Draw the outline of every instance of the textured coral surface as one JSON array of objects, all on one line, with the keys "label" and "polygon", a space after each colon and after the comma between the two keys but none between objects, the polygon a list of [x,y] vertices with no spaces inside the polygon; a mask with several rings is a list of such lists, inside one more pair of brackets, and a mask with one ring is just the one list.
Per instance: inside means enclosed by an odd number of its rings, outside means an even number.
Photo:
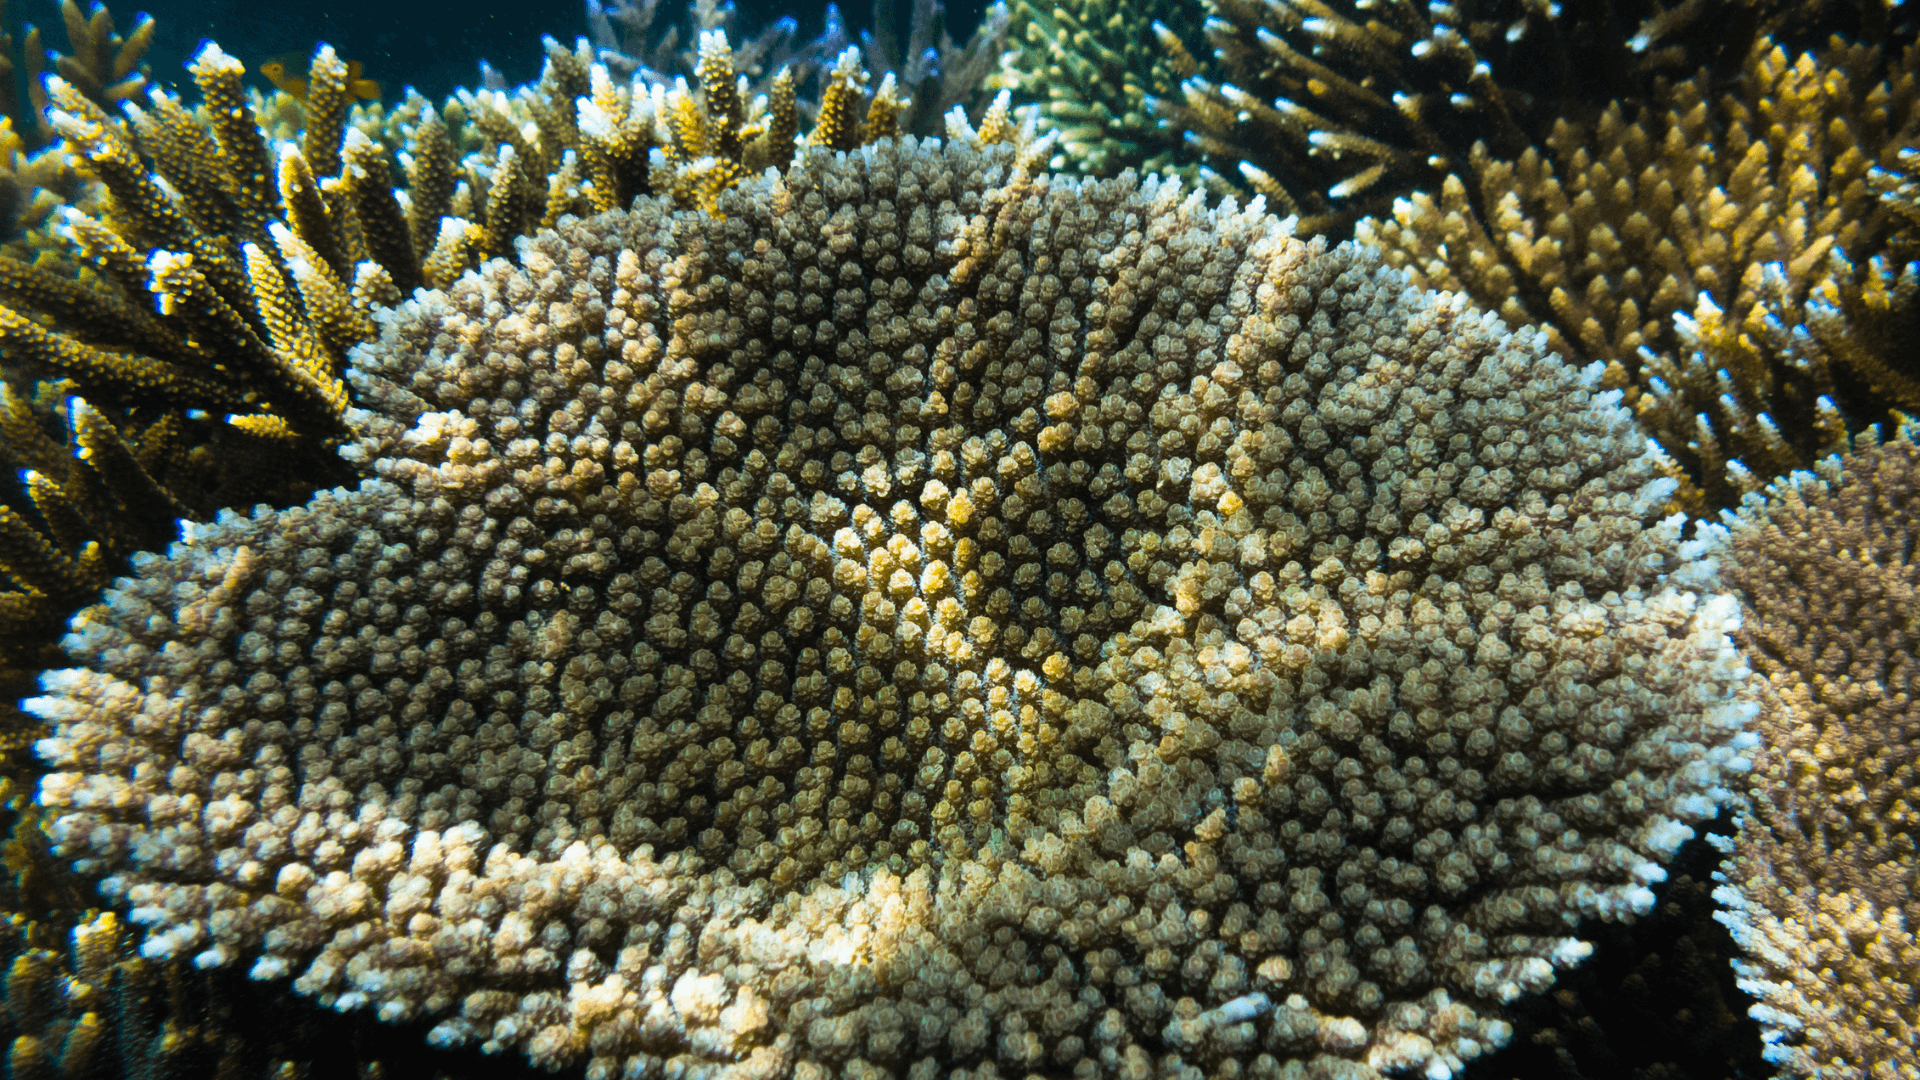
[{"label": "textured coral surface", "polygon": [[385,317],[381,341],[355,352],[352,458],[369,478],[290,510],[228,516],[136,567],[68,638],[76,668],[45,677],[53,838],[148,930],[148,954],[241,965],[338,1006],[436,1022],[434,1040],[508,1049],[601,1077],[664,1063],[751,1075],[1060,1070],[1131,1076],[1195,1066],[1218,1075],[1412,1068],[1441,1077],[1507,1036],[1499,1007],[1586,955],[1580,920],[1631,918],[1740,760],[1744,673],[1725,636],[1734,606],[1661,508],[1672,495],[1615,394],[1461,300],[1419,293],[1359,249],[1293,241],[1258,207],[1209,209],[1171,184],[1033,179],[1005,151],[903,142],[805,160],[720,197],[718,218],[651,201],[562,227]]},{"label": "textured coral surface", "polygon": [[1914,797],[1920,781],[1920,662],[1917,658],[1915,532],[1920,519],[1920,450],[1909,432],[1880,445],[1872,438],[1770,488],[1766,502],[1751,499],[1732,523],[1731,580],[1739,587],[1746,615],[1738,639],[1770,686],[1759,723],[1766,748],[1757,756],[1751,805],[1715,896],[1746,958],[1735,964],[1741,986],[1759,1000],[1753,1015],[1771,1029],[1767,1056],[1789,1077],[1920,1078],[1920,954]]},{"label": "textured coral surface", "polygon": [[1837,39],[1823,50],[1797,54],[1761,41],[1734,79],[1701,76],[1667,85],[1640,106],[1615,100],[1591,123],[1559,119],[1541,143],[1506,161],[1476,146],[1461,173],[1395,204],[1393,216],[1362,220],[1355,232],[1426,286],[1464,292],[1517,325],[1538,323],[1565,355],[1608,362],[1612,381],[1631,388],[1642,427],[1684,466],[1710,506],[1727,507],[1776,478],[1835,451],[1847,434],[1920,402],[1912,349],[1916,269],[1897,234],[1896,178],[1874,176],[1920,130],[1920,50],[1849,45]]}]

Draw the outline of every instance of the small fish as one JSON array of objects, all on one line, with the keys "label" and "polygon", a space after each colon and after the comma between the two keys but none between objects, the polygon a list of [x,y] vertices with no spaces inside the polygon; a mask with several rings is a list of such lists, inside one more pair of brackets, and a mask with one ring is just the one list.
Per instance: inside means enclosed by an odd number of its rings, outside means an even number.
[{"label": "small fish", "polygon": [[[302,101],[308,98],[308,80],[306,76],[311,64],[310,54],[284,53],[269,58],[259,66],[260,73],[279,89]],[[347,88],[354,97],[367,100],[378,100],[383,92],[378,81],[362,77],[363,67],[359,60],[348,60]]]}]

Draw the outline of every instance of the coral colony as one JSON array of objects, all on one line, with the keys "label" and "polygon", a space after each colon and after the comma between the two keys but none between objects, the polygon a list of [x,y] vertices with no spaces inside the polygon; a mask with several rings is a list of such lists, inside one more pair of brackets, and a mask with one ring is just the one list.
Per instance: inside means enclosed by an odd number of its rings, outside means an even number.
[{"label": "coral colony", "polygon": [[68,56],[26,37],[33,102],[4,101],[8,229],[0,259],[0,785],[9,820],[4,1016],[13,1076],[560,1073],[588,1077],[1460,1077],[1546,1060],[1557,1075],[1611,1075],[1596,975],[1696,902],[1699,926],[1632,985],[1679,996],[1677,1057],[1635,1047],[1644,1076],[1916,1077],[1914,545],[1920,452],[1896,408],[1919,406],[1920,53],[1897,7],[1805,4],[1684,5],[1105,0],[998,8],[959,46],[923,1],[903,37],[883,10],[865,41],[747,32],[712,3],[662,29],[653,4],[589,5],[590,42],[548,43],[539,81],[382,102],[329,47],[253,89],[246,64],[208,43],[190,65],[197,103],[147,86],[148,20],[125,35],[67,0]]}]

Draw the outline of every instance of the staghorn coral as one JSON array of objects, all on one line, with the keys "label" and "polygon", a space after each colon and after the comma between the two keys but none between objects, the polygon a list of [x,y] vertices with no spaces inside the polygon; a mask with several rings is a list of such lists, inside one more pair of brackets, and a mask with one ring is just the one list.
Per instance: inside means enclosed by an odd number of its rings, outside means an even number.
[{"label": "staghorn coral", "polygon": [[[676,80],[705,81],[698,41],[714,31],[743,42],[733,49],[732,63],[746,80],[742,100],[793,92],[800,118],[812,123],[832,82],[834,63],[851,43],[836,5],[827,4],[825,33],[797,49],[792,40],[799,24],[790,15],[777,20],[759,35],[745,37],[737,25],[734,4],[695,0],[688,5],[689,42],[681,46],[679,26],[669,27],[654,40],[648,36],[657,14],[658,0],[587,2],[595,56],[612,74],[671,91]],[[873,30],[860,33],[864,56],[883,83],[890,75],[905,104],[896,127],[901,133],[927,136],[939,133],[951,108],[982,104],[983,88],[998,63],[1007,32],[1008,13],[1004,3],[992,3],[964,44],[956,45],[946,31],[943,0],[913,0],[905,41],[899,35],[894,3],[876,0],[872,12]],[[786,81],[789,88],[776,92],[775,77]],[[817,93],[809,93],[817,78]]]},{"label": "staghorn coral", "polygon": [[1012,18],[1006,4],[1000,0],[986,5],[979,22],[963,44],[955,45],[947,31],[943,0],[913,0],[905,40],[900,39],[895,7],[889,0],[875,0],[872,10],[872,31],[862,31],[862,41],[869,64],[882,73],[893,73],[900,90],[908,102],[896,124],[899,133],[927,137],[943,132],[946,116],[956,107],[972,112],[987,104],[989,83],[1001,61]]},{"label": "staghorn coral", "polygon": [[[1883,249],[1854,269],[1851,280],[1842,279],[1838,307],[1828,303],[1815,324],[1821,344],[1839,365],[1900,409],[1920,409],[1920,355],[1912,344],[1920,339],[1920,188],[1913,175],[1920,172],[1920,148],[1906,146],[1893,155],[1899,164],[1895,169],[1885,159],[1867,174],[1866,181],[1879,195],[1889,234]],[[1920,131],[1909,132],[1909,141],[1920,137]]]},{"label": "staghorn coral", "polygon": [[1729,579],[1741,593],[1745,617],[1737,638],[1768,686],[1759,723],[1765,749],[1756,755],[1749,816],[1743,819],[1715,897],[1746,958],[1735,962],[1742,986],[1758,1000],[1752,1014],[1770,1030],[1767,1055],[1785,1077],[1898,1078],[1920,1076],[1920,948],[1915,888],[1920,881],[1913,810],[1920,728],[1920,625],[1916,625],[1915,526],[1920,520],[1920,452],[1910,428],[1883,444],[1871,428],[1844,453],[1779,481],[1730,516]]},{"label": "staghorn coral", "polygon": [[655,34],[659,0],[610,0],[587,0],[586,12],[593,49],[590,59],[604,63],[617,78],[643,77],[650,84],[670,88],[675,78],[698,80],[698,39],[713,30],[739,41],[732,57],[741,74],[748,76],[749,96],[768,92],[772,76],[784,67],[792,71],[797,85],[820,73],[848,43],[836,9],[829,10],[827,33],[815,41],[796,47],[797,20],[790,16],[781,17],[755,35],[747,35],[738,20],[735,5],[714,0],[690,0],[686,7],[686,36],[683,42],[681,25],[669,25]]},{"label": "staghorn coral", "polygon": [[1708,505],[1727,506],[1772,478],[1833,450],[1849,428],[1884,418],[1888,405],[1919,406],[1911,335],[1917,268],[1894,260],[1916,254],[1889,245],[1898,219],[1879,199],[1868,173],[1920,132],[1920,53],[1909,47],[1882,81],[1880,49],[1834,43],[1818,56],[1764,44],[1749,57],[1735,86],[1714,97],[1704,75],[1667,86],[1645,109],[1614,102],[1592,125],[1560,120],[1545,143],[1508,160],[1476,147],[1464,172],[1396,204],[1391,218],[1363,221],[1356,232],[1425,285],[1466,292],[1516,324],[1540,322],[1557,351],[1610,363],[1610,382],[1629,387],[1642,424],[1698,485]]},{"label": "staghorn coral", "polygon": [[288,510],[226,515],[155,557],[75,623],[72,670],[46,675],[43,801],[59,848],[148,927],[145,952],[280,979],[334,1007],[435,1022],[434,1041],[516,1050],[546,1067],[586,1061],[589,1076],[711,1066],[730,1075],[1163,1070],[1453,1070],[1506,1036],[1499,1008],[1585,956],[1580,921],[1631,919],[1738,759],[1744,674],[1723,634],[1732,606],[1659,508],[1672,492],[1612,394],[1460,299],[1419,294],[1362,249],[1293,241],[1261,207],[1209,209],[1171,183],[1050,179],[959,125],[950,146],[895,142],[800,161],[720,195],[720,217],[672,212],[662,200],[575,222],[386,318],[381,342],[357,352],[351,457],[369,478]]},{"label": "staghorn coral", "polygon": [[[332,450],[346,400],[344,351],[373,334],[372,310],[418,285],[442,285],[491,255],[511,254],[513,239],[566,211],[587,212],[605,186],[644,175],[648,147],[615,131],[586,147],[597,170],[534,189],[507,151],[461,172],[448,127],[430,107],[407,115],[397,156],[350,121],[346,66],[325,46],[315,52],[299,139],[269,142],[256,121],[238,62],[209,45],[191,66],[204,100],[195,115],[164,91],[114,117],[73,86],[53,79],[51,121],[102,194],[81,213],[66,207],[57,214],[59,245],[26,261],[0,257],[0,342],[8,384],[0,413],[7,435],[0,457],[23,472],[0,487],[0,656],[0,682],[42,665],[66,615],[95,594],[132,551],[161,546],[174,535],[174,519],[267,499],[284,505],[345,476]],[[573,89],[550,66],[543,88],[557,94]]]},{"label": "staghorn coral", "polygon": [[43,80],[46,74],[55,74],[101,108],[113,108],[125,101],[140,102],[145,98],[150,72],[144,56],[152,41],[156,25],[151,17],[141,12],[128,35],[118,34],[108,8],[96,1],[85,14],[75,0],[61,0],[59,8],[71,52],[66,54],[44,48],[39,29],[30,24],[25,27],[22,55],[28,100],[21,103],[13,66],[15,55],[6,5],[0,3],[0,112],[17,125],[16,134],[36,150],[56,136],[45,114],[50,103]]},{"label": "staghorn coral", "polygon": [[[1272,200],[1283,212],[1300,215],[1305,231],[1341,234],[1363,213],[1384,213],[1395,196],[1436,182],[1459,156],[1479,140],[1516,153],[1529,143],[1528,129],[1537,112],[1553,113],[1572,83],[1536,87],[1547,99],[1509,84],[1511,75],[1565,74],[1565,64],[1503,62],[1518,43],[1506,41],[1498,20],[1476,16],[1478,4],[1331,4],[1310,0],[1217,0],[1208,4],[1204,35],[1210,62],[1203,72],[1173,31],[1163,33],[1163,48],[1184,79],[1173,93],[1148,97],[1144,107],[1192,154]],[[1559,20],[1528,19],[1533,5],[1524,5],[1511,26],[1522,30],[1559,30]],[[1535,42],[1522,45],[1536,62],[1541,56]]]},{"label": "staghorn coral", "polygon": [[[1208,0],[1204,42],[1211,54],[1206,71],[1189,71],[1177,94],[1150,100],[1149,109],[1211,165],[1302,217],[1304,228],[1341,235],[1362,215],[1386,216],[1396,198],[1415,190],[1435,190],[1448,173],[1461,171],[1472,148],[1483,142],[1496,157],[1513,158],[1546,136],[1557,120],[1586,121],[1610,99],[1641,100],[1656,89],[1659,76],[1697,66],[1732,67],[1770,33],[1819,40],[1812,27],[1849,33],[1866,42],[1886,40],[1893,6],[1875,0],[1854,4],[1689,1],[1674,5],[1604,0],[1449,0],[1424,4],[1361,0]],[[1185,62],[1187,46],[1199,51],[1199,39],[1166,43],[1169,56]]]},{"label": "staghorn coral", "polygon": [[75,207],[93,215],[99,213],[102,192],[98,185],[90,183],[75,169],[58,146],[30,152],[27,143],[14,131],[10,117],[0,117],[0,253],[19,261],[32,261],[40,252],[60,246],[53,228],[62,207]]},{"label": "staghorn coral", "polygon": [[1868,182],[1880,195],[1888,210],[1902,219],[1902,241],[1909,245],[1920,242],[1920,177],[1920,147],[1903,147],[1897,153],[1898,168],[1882,165],[1869,173]]},{"label": "staghorn coral", "polygon": [[[327,445],[345,408],[344,349],[373,330],[364,312],[371,297],[390,298],[392,273],[373,263],[340,262],[346,281],[315,251],[338,252],[336,224],[365,211],[342,200],[312,212],[292,232],[268,150],[240,87],[241,66],[209,44],[191,66],[210,113],[205,127],[168,95],[157,92],[118,121],[68,82],[49,78],[50,120],[68,152],[104,191],[98,218],[67,206],[59,215],[60,251],[44,251],[30,263],[0,256],[0,345],[7,385],[0,393],[1,456],[21,473],[0,494],[0,570],[13,588],[0,593],[0,668],[34,666],[67,614],[92,596],[135,550],[157,546],[173,536],[173,519],[241,499],[302,497],[318,481],[341,476]],[[286,154],[282,173],[313,183],[298,150]],[[316,79],[339,64],[328,49],[315,62]],[[287,199],[319,196],[296,181]],[[357,308],[347,279],[362,289]]]},{"label": "staghorn coral", "polygon": [[[770,168],[785,169],[801,143],[847,149],[900,134],[902,120],[918,114],[890,71],[874,85],[857,46],[843,48],[826,71],[811,130],[802,135],[796,71],[783,67],[768,80],[766,93],[749,97],[724,30],[702,32],[695,66],[698,90],[679,77],[669,87],[644,68],[622,85],[607,64],[592,62],[584,39],[572,53],[548,41],[548,64],[539,84],[509,94],[500,91],[462,92],[446,108],[457,142],[480,145],[461,164],[471,187],[495,199],[504,183],[525,228],[552,226],[563,212],[588,213],[623,208],[639,193],[668,194],[682,205],[714,212],[719,194],[743,178]],[[474,246],[487,254],[509,254],[514,230],[490,232]],[[657,150],[663,169],[655,170],[652,156]]]},{"label": "staghorn coral", "polygon": [[[99,106],[110,109],[123,101],[144,101],[148,69],[143,57],[152,40],[155,25],[150,17],[140,14],[129,36],[118,35],[107,9],[96,2],[85,16],[73,0],[63,0],[60,6],[71,55],[44,49],[38,28],[25,27],[24,72],[15,72],[15,48],[6,3],[0,3],[0,242],[11,256],[31,258],[34,251],[56,245],[46,232],[50,217],[63,204],[93,210],[99,190],[77,172],[60,149],[45,146],[52,133],[46,118],[47,100],[42,78],[49,68]],[[19,86],[28,88],[28,100],[20,101]]]},{"label": "staghorn coral", "polygon": [[1589,927],[1595,955],[1577,969],[1559,975],[1552,991],[1515,1002],[1507,1009],[1515,1030],[1507,1049],[1472,1064],[1463,1076],[1477,1080],[1728,1080],[1769,1075],[1772,1070],[1763,1057],[1759,1025],[1745,1013],[1752,1002],[1739,988],[1729,960],[1736,954],[1728,930],[1714,919],[1719,907],[1712,897],[1720,853],[1709,841],[1733,828],[1732,815],[1723,812],[1701,838],[1684,845],[1668,868],[1670,879],[1655,887],[1654,909],[1631,924]]},{"label": "staghorn coral", "polygon": [[343,1016],[286,995],[261,995],[240,971],[198,970],[185,961],[156,961],[140,955],[138,930],[119,915],[92,907],[86,882],[52,854],[41,824],[46,812],[30,801],[31,782],[19,783],[16,758],[3,763],[11,774],[0,778],[0,1043],[8,1076],[20,1080],[84,1080],[102,1077],[146,1077],[169,1080],[229,1080],[234,1077],[415,1075],[442,1080],[503,1080],[540,1075],[514,1062],[424,1047],[420,1033],[379,1024],[369,1016]]},{"label": "staghorn coral", "polygon": [[1186,50],[1181,40],[1199,40],[1202,12],[1196,4],[1116,0],[1077,0],[1063,4],[1018,0],[1012,10],[1008,35],[1011,45],[996,81],[1014,92],[1020,104],[1036,103],[1044,131],[1059,131],[1059,151],[1049,164],[1056,169],[1098,176],[1114,175],[1126,168],[1160,171],[1191,165],[1197,155],[1186,151],[1179,132],[1157,122],[1152,102],[1179,92],[1183,80],[1198,73],[1199,64]]}]

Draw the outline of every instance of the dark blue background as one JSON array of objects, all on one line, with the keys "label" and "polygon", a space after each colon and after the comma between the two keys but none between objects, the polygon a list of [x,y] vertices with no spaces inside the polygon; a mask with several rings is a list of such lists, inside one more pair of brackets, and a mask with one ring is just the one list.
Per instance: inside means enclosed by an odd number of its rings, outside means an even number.
[{"label": "dark blue background", "polygon": [[[567,43],[588,32],[583,1],[567,0],[532,3],[389,0],[330,3],[325,0],[155,0],[144,5],[118,0],[109,6],[122,33],[141,9],[154,16],[159,26],[149,58],[156,83],[191,86],[183,65],[204,38],[213,38],[255,72],[265,57],[292,51],[308,53],[319,40],[333,44],[344,58],[361,60],[367,75],[384,83],[387,101],[397,100],[400,87],[411,84],[437,101],[456,87],[477,84],[477,62],[484,57],[514,83],[536,78],[542,61],[541,35],[551,35]],[[752,32],[772,17],[791,14],[799,19],[802,41],[818,36],[824,25],[825,0],[811,0],[800,7],[762,0],[741,2],[739,23]],[[7,14],[16,27],[25,20],[39,24],[47,46],[66,51],[66,37],[56,0],[12,0]],[[982,0],[950,0],[947,15],[949,32],[960,41],[978,20]],[[842,3],[842,13],[852,33],[871,24],[871,0]],[[664,28],[667,19],[684,20],[686,8],[680,0],[662,0],[655,26]],[[904,34],[907,5],[901,2],[899,20]]]}]

